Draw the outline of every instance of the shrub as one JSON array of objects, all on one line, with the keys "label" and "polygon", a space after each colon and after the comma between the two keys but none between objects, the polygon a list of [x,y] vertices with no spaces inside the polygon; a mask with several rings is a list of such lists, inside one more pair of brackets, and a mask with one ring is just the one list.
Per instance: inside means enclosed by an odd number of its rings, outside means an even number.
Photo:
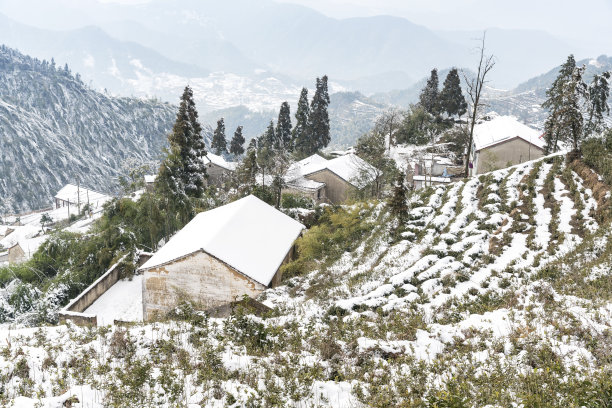
[{"label": "shrub", "polygon": [[313,204],[312,200],[306,197],[297,194],[283,193],[281,199],[281,208],[305,208],[309,209],[313,208]]}]

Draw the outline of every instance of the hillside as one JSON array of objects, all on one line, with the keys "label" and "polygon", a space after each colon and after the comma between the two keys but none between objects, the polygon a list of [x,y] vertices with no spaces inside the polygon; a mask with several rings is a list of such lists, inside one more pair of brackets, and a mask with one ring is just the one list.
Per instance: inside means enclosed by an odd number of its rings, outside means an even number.
[{"label": "hillside", "polygon": [[166,134],[171,128],[175,114],[174,106],[156,101],[127,98],[115,98],[93,91],[72,75],[43,61],[36,60],[6,47],[0,47],[0,213],[16,212],[50,206],[52,196],[67,182],[76,182],[77,176],[83,185],[109,193],[114,192],[118,186],[117,178],[126,162],[143,163],[157,159],[166,143]]},{"label": "hillside", "polygon": [[[355,144],[359,137],[371,130],[376,119],[388,105],[375,101],[358,92],[335,92],[330,95],[329,115],[331,140],[329,145],[329,149],[340,148],[346,148]],[[257,137],[265,132],[270,120],[278,121],[278,111],[254,111],[243,105],[235,107],[227,108],[205,113],[201,116],[203,122],[208,123],[215,127],[217,119],[224,117],[227,137],[230,138],[237,126],[244,126],[243,133],[248,142],[252,137]],[[295,126],[295,113],[299,90],[287,100],[291,103],[292,122]],[[312,90],[309,95],[312,99]]]},{"label": "hillside", "polygon": [[[487,109],[503,115],[512,115],[536,128],[542,128],[547,115],[546,111],[540,106],[546,99],[546,91],[558,76],[560,65],[542,74],[532,78],[520,84],[515,88],[510,90],[496,89],[497,82],[493,79],[485,90],[484,95]],[[410,104],[417,103],[421,91],[427,80],[426,76],[409,88],[378,93],[371,96],[373,100],[383,104],[392,105],[407,108]],[[577,66],[586,65],[585,80],[589,83],[595,74],[600,74],[606,71],[612,71],[612,57],[603,55],[596,58],[577,61]],[[442,83],[449,70],[441,70],[439,73],[440,83]],[[474,75],[468,69],[468,75]],[[612,103],[612,96],[608,102]],[[495,71],[496,67],[491,72]]]},{"label": "hillside", "polygon": [[563,156],[553,156],[448,185],[415,192],[409,198],[409,222],[398,231],[383,202],[366,202],[327,211],[299,242],[300,257],[286,268],[284,285],[265,292],[259,299],[275,310],[263,319],[239,311],[228,319],[207,318],[186,307],[176,310],[175,321],[123,327],[91,329],[68,326],[0,331],[0,372],[5,384],[0,401],[32,404],[40,398],[45,403],[60,404],[69,399],[98,406],[202,404],[209,406],[328,406],[340,407],[437,406],[493,406],[608,407],[612,398],[612,289],[609,275],[612,262],[610,187],[580,161],[566,164]]}]

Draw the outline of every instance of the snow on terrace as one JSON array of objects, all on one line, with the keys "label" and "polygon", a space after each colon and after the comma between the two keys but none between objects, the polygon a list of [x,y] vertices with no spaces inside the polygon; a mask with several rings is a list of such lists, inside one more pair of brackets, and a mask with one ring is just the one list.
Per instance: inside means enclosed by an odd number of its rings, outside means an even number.
[{"label": "snow on terrace", "polygon": [[251,195],[234,202],[197,215],[149,260],[140,268],[144,270],[162,265],[201,250],[219,259],[245,275],[266,286],[270,283],[285,257],[304,228],[302,224],[282,213],[255,197]]},{"label": "snow on terrace", "polygon": [[142,275],[136,275],[130,280],[119,280],[82,313],[97,315],[98,326],[113,325],[115,320],[127,322],[143,322],[142,283]]}]

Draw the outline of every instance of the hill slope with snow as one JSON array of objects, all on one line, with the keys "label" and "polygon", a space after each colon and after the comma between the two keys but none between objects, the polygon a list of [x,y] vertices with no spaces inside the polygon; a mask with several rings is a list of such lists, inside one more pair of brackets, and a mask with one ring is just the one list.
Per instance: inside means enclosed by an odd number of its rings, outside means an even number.
[{"label": "hill slope with snow", "polygon": [[[96,330],[69,326],[0,332],[0,344],[8,344],[0,356],[0,375],[7,379],[0,401],[62,403],[74,395],[80,402],[98,406],[130,404],[168,406],[180,403],[210,406],[332,406],[336,407],[437,406],[606,406],[611,399],[612,289],[609,282],[612,265],[612,235],[610,231],[610,189],[582,162],[565,163],[563,156],[553,156],[444,186],[414,192],[409,199],[409,222],[394,235],[397,225],[383,203],[367,202],[331,211],[317,228],[309,230],[300,245],[322,251],[310,261],[311,269],[262,294],[260,300],[275,310],[263,319],[240,312],[227,319],[206,318],[184,308],[176,311],[177,321]],[[324,242],[312,241],[323,227],[329,231]]]},{"label": "hill slope with snow", "polygon": [[125,161],[148,162],[158,158],[175,117],[175,109],[172,105],[156,101],[127,98],[113,98],[90,89],[71,74],[6,47],[1,47],[0,55],[0,214],[47,207],[55,193],[67,182],[75,183],[78,176],[82,185],[108,193],[114,192],[118,185],[117,178]]}]

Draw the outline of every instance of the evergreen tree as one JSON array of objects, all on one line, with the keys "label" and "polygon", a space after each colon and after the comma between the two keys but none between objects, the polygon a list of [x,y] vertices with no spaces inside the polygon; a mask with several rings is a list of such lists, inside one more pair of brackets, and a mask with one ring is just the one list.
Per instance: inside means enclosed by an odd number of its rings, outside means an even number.
[{"label": "evergreen tree", "polygon": [[280,109],[278,119],[276,130],[276,138],[279,145],[277,148],[282,148],[282,150],[290,152],[293,150],[293,146],[291,145],[292,137],[292,126],[290,114],[290,107],[287,102],[283,102]]},{"label": "evergreen tree", "polygon": [[443,88],[439,96],[440,106],[440,111],[446,112],[449,117],[455,116],[460,117],[467,112],[467,103],[463,95],[461,87],[461,82],[456,68],[452,68],[449,72],[443,84]]},{"label": "evergreen tree", "polygon": [[327,75],[316,79],[316,90],[311,103],[309,121],[310,135],[309,142],[307,146],[306,156],[310,155],[327,146],[330,141],[330,127],[328,110],[327,110],[330,100],[328,90],[328,80]]},{"label": "evergreen tree", "polygon": [[[165,166],[173,177],[178,177],[181,181],[172,181],[177,186],[181,186],[186,196],[197,198],[202,196],[204,189],[206,173],[205,166],[202,159],[206,154],[205,145],[201,133],[202,129],[199,123],[192,90],[187,86],[182,95],[176,120],[172,131],[168,136],[170,147],[168,154],[168,162]],[[167,190],[176,194],[177,199],[182,197],[182,192],[173,187]]]},{"label": "evergreen tree", "polygon": [[428,80],[425,86],[422,90],[419,99],[419,103],[426,111],[432,115],[437,116],[440,112],[439,94],[438,87],[439,86],[438,73],[435,67],[431,72],[430,78]]},{"label": "evergreen tree", "polygon": [[[256,177],[259,170],[257,162],[257,152],[255,148],[249,147],[241,163],[236,170],[237,180],[238,178],[239,182],[249,188],[253,186],[256,181]],[[252,141],[256,141],[253,138]]]},{"label": "evergreen tree", "polygon": [[211,148],[216,155],[221,155],[227,153],[227,142],[225,134],[225,128],[224,119],[222,118],[217,122],[217,126],[213,134],[213,138],[211,144]]},{"label": "evergreen tree", "polygon": [[279,143],[277,138],[273,121],[271,120],[264,134],[260,136],[260,142],[258,145],[259,149],[266,148],[271,150],[277,147]]},{"label": "evergreen tree", "polygon": [[297,156],[306,157],[306,151],[308,151],[308,142],[310,138],[309,133],[310,135],[309,121],[310,111],[308,99],[308,90],[304,87],[301,92],[295,117],[296,119],[296,124],[292,131],[292,141],[293,149],[299,154]]},{"label": "evergreen tree", "polygon": [[561,67],[559,74],[550,88],[546,91],[547,99],[541,106],[549,111],[549,115],[544,125],[545,133],[546,149],[548,153],[555,152],[558,148],[558,144],[559,140],[566,138],[563,134],[564,130],[560,125],[562,118],[562,112],[564,108],[564,95],[566,83],[572,80],[573,73],[576,68],[576,63],[573,55],[570,55],[565,63]]},{"label": "evergreen tree", "polygon": [[401,228],[406,221],[408,216],[407,193],[407,189],[404,184],[404,179],[405,177],[403,173],[400,173],[397,178],[396,183],[393,190],[393,194],[388,202],[388,206],[391,213],[399,222],[398,228]]},{"label": "evergreen tree", "polygon": [[243,126],[238,126],[230,143],[230,153],[237,157],[244,153],[244,149],[243,144],[244,146],[245,139],[242,134]]},{"label": "evergreen tree", "polygon": [[605,72],[600,75],[595,75],[591,83],[588,88],[588,119],[585,126],[585,136],[600,132],[604,130],[604,123],[603,116],[610,113],[610,109],[607,102],[610,94],[609,81],[611,76],[611,72]]}]

